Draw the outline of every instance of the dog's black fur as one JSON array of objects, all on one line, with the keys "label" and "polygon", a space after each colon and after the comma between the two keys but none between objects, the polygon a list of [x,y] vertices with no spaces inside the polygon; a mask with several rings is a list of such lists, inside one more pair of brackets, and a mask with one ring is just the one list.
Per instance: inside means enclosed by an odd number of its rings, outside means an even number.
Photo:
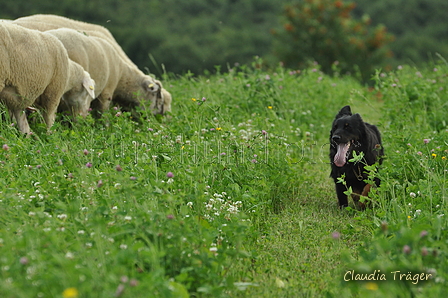
[{"label": "dog's black fur", "polygon": [[[347,188],[352,187],[352,197],[357,207],[364,209],[366,204],[359,202],[360,195],[367,196],[370,189],[371,185],[363,181],[368,178],[364,168],[365,164],[372,165],[377,162],[381,164],[384,153],[382,145],[380,132],[376,126],[364,122],[359,114],[352,114],[350,107],[347,105],[342,108],[336,116],[333,122],[330,134],[330,148],[331,176],[334,180],[336,187],[336,191],[340,208],[348,206],[348,199],[344,192]],[[363,161],[355,163],[347,161],[353,157],[353,151],[365,153]],[[346,186],[338,182],[338,178],[344,174],[345,176]],[[374,181],[377,187],[380,182],[378,178],[375,178]]]}]

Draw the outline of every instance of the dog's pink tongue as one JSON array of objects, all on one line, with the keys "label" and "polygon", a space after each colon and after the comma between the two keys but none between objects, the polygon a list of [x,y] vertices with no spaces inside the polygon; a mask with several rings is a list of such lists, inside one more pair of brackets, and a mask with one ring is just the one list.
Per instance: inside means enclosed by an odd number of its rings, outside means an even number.
[{"label": "dog's pink tongue", "polygon": [[346,155],[350,145],[349,143],[347,144],[338,144],[337,151],[337,152],[334,158],[334,164],[339,167],[343,167],[345,165],[346,161]]}]

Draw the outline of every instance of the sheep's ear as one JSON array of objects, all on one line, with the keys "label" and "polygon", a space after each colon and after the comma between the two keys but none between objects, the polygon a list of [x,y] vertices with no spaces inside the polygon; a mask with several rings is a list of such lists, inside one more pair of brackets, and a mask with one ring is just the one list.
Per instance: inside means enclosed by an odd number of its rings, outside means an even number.
[{"label": "sheep's ear", "polygon": [[95,97],[95,82],[86,71],[85,74],[83,81],[83,86],[87,91],[90,96],[94,99]]},{"label": "sheep's ear", "polygon": [[152,80],[147,79],[143,81],[143,86],[142,86],[146,92],[148,92],[157,93],[160,88],[158,84],[157,84]]},{"label": "sheep's ear", "polygon": [[157,81],[155,82],[158,87],[157,93],[157,97],[160,98],[162,98],[162,85],[160,81]]}]

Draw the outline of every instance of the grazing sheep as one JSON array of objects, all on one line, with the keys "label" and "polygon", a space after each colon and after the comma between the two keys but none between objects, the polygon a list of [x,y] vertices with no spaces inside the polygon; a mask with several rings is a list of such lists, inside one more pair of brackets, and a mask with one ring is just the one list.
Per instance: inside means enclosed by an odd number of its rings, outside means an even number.
[{"label": "grazing sheep", "polygon": [[36,14],[32,15],[23,17],[13,20],[13,22],[22,26],[41,31],[45,31],[53,29],[64,28],[68,28],[77,30],[82,31],[88,31],[90,36],[91,35],[103,38],[109,41],[123,59],[135,67],[137,67],[128,57],[121,47],[115,39],[110,31],[106,28],[100,25],[83,22],[56,15],[48,14]]},{"label": "grazing sheep", "polygon": [[109,107],[115,90],[123,74],[122,66],[123,62],[118,56],[115,50],[107,40],[93,36],[88,36],[75,30],[66,28],[45,31],[45,34],[51,34],[60,40],[66,49],[70,59],[81,65],[85,70],[89,72],[91,76],[95,81],[95,96],[96,100],[93,104],[98,111],[106,111]]},{"label": "grazing sheep", "polygon": [[73,104],[77,107],[89,104],[88,95],[93,96],[94,83],[87,72],[78,64],[70,60],[64,47],[58,39],[51,35],[28,29],[6,22],[0,22],[0,79],[0,99],[7,107],[12,114],[16,118],[19,130],[24,133],[30,133],[30,128],[26,118],[25,109],[35,104],[43,109],[42,114],[48,129],[53,125],[57,108],[63,96],[68,105]]},{"label": "grazing sheep", "polygon": [[[32,29],[43,31],[47,31],[59,28],[69,28],[80,31],[86,36],[100,38],[107,41],[114,48],[115,54],[107,48],[107,51],[114,62],[120,65],[122,73],[121,78],[113,95],[112,99],[114,103],[122,106],[126,109],[131,109],[138,106],[144,109],[148,108],[155,114],[163,114],[164,102],[163,104],[162,92],[159,88],[160,84],[155,82],[153,78],[143,73],[127,56],[111,34],[109,30],[99,25],[91,24],[54,15],[45,15],[39,14],[15,19],[13,23]],[[110,104],[109,97],[103,95],[92,103],[92,109],[103,111],[107,109]],[[99,78],[92,73],[94,70],[72,56],[70,57],[79,63],[90,72],[96,82]],[[71,44],[72,50],[69,50],[69,54],[76,51],[76,44]],[[67,48],[69,43],[63,42]],[[99,82],[97,82],[97,88],[100,89]],[[60,34],[57,38],[61,38]]]},{"label": "grazing sheep", "polygon": [[[162,103],[160,99],[160,84],[157,84],[151,77],[143,75],[140,71],[132,67],[121,58],[117,52],[107,40],[93,36],[88,36],[75,30],[66,28],[59,29],[51,30],[44,32],[56,37],[62,42],[68,53],[70,59],[78,63],[91,74],[96,83],[96,91],[95,96],[97,99],[91,104],[95,110],[104,111],[110,107],[110,103],[113,98],[118,98],[122,100],[122,105],[126,107],[133,107],[139,105],[145,109],[145,104],[149,104],[148,108],[156,113],[163,113]],[[139,94],[144,98],[149,99],[149,102],[138,102]]]}]

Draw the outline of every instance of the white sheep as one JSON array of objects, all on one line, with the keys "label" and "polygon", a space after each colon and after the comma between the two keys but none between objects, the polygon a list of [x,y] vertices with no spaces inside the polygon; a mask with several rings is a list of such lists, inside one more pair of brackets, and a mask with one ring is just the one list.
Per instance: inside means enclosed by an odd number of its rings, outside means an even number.
[{"label": "white sheep", "polygon": [[93,95],[94,83],[89,74],[78,64],[70,60],[64,47],[58,39],[51,35],[28,29],[6,22],[0,22],[0,41],[2,45],[0,49],[0,99],[7,107],[12,114],[16,118],[19,130],[24,133],[30,133],[30,128],[26,118],[25,109],[34,104],[42,108],[42,114],[48,129],[53,125],[57,108],[63,96],[68,105],[75,103],[75,108],[83,108],[91,102],[87,98]]},{"label": "white sheep", "polygon": [[45,31],[45,34],[51,34],[60,40],[66,49],[70,59],[78,63],[87,71],[88,71],[95,82],[95,98],[97,99],[93,104],[96,110],[103,111],[108,109],[115,90],[123,74],[123,62],[109,42],[101,38],[86,35],[75,30],[66,28]]},{"label": "white sheep", "polygon": [[[162,95],[161,84],[156,82],[152,77],[144,74],[128,57],[114,38],[108,29],[99,25],[82,22],[59,16],[38,14],[19,18],[13,21],[13,23],[32,29],[42,31],[46,31],[59,28],[69,28],[80,31],[86,35],[93,37],[97,37],[107,41],[115,50],[116,54],[110,54],[112,59],[115,63],[119,64],[122,71],[122,75],[112,98],[113,102],[124,107],[125,109],[139,106],[144,109],[148,108],[155,114],[163,114],[164,105]],[[103,97],[92,103],[92,108],[102,111],[108,108],[109,101],[105,100],[103,95]],[[89,71],[93,73],[93,70],[81,62],[77,61],[79,63]],[[92,77],[97,81],[98,79],[91,73]],[[71,45],[74,49],[77,45]],[[121,64],[122,60],[125,64]]]},{"label": "white sheep", "polygon": [[107,40],[93,36],[88,36],[75,30],[66,28],[44,31],[56,37],[62,42],[68,53],[70,59],[80,64],[84,69],[88,71],[96,83],[95,90],[95,97],[99,100],[92,103],[92,107],[97,110],[104,111],[108,109],[112,98],[121,98],[123,107],[139,105],[144,108],[147,102],[139,103],[137,94],[143,94],[145,98],[150,98],[148,108],[153,111],[163,112],[162,102],[160,96],[160,84],[144,75],[124,61]]},{"label": "white sheep", "polygon": [[60,16],[56,15],[48,14],[37,14],[23,17],[13,20],[14,23],[21,25],[25,27],[31,26],[30,29],[35,29],[41,31],[45,31],[53,29],[64,28],[68,28],[77,30],[82,31],[89,31],[89,35],[92,35],[103,38],[109,41],[113,47],[117,50],[118,54],[127,62],[135,67],[137,67],[129,58],[115,39],[110,31],[106,28],[100,25],[83,22]]}]

